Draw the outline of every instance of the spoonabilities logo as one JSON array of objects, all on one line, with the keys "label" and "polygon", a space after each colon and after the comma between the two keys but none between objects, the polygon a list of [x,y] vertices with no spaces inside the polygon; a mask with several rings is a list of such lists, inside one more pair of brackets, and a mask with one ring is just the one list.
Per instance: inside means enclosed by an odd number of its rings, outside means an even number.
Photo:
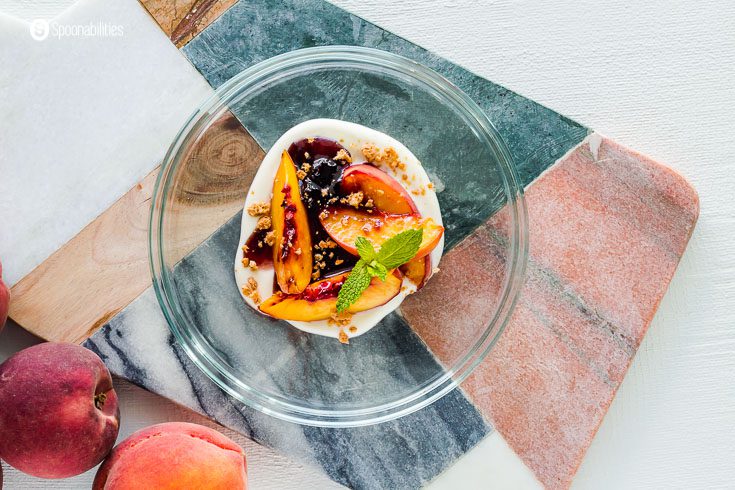
[{"label": "spoonabilities logo", "polygon": [[30,25],[30,34],[33,39],[37,41],[41,41],[45,40],[48,36],[50,31],[50,26],[48,21],[43,19],[37,19],[32,21]]},{"label": "spoonabilities logo", "polygon": [[92,21],[82,24],[63,24],[54,20],[50,21],[43,19],[37,19],[30,23],[29,29],[31,37],[37,41],[43,41],[49,37],[57,39],[68,38],[85,38],[92,37],[101,38],[122,36],[124,32],[123,26],[101,21]]}]

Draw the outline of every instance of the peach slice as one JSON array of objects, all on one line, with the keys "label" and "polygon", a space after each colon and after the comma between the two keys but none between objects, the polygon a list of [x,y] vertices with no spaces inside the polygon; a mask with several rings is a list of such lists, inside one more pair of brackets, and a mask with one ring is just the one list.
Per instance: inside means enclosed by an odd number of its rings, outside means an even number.
[{"label": "peach slice", "polygon": [[294,163],[288,152],[284,151],[281,158],[281,162],[276,174],[273,187],[273,195],[271,203],[271,217],[274,234],[273,257],[274,266],[277,282],[282,291],[289,294],[296,294],[302,292],[310,283],[312,271],[312,246],[307,211],[301,199],[298,180]]},{"label": "peach slice", "polygon": [[425,257],[411,259],[411,260],[399,268],[408,279],[416,285],[417,290],[419,290],[423,287],[430,276],[432,271],[432,264],[430,255],[423,256]]},{"label": "peach slice", "polygon": [[[259,308],[264,313],[278,319],[296,321],[313,321],[329,319],[336,311],[337,296],[348,274],[344,273],[311,284],[299,295],[289,295],[278,292],[262,303]],[[383,281],[376,277],[362,294],[359,299],[348,308],[348,313],[355,313],[377,307],[386,303],[395,297],[400,291],[402,283],[402,275],[399,270],[395,270]]]},{"label": "peach slice", "polygon": [[418,210],[412,198],[403,186],[395,179],[381,170],[368,164],[358,164],[347,167],[343,174],[340,188],[343,193],[362,191],[365,197],[371,199],[377,209],[387,214],[417,214]]},{"label": "peach slice", "polygon": [[327,209],[320,216],[320,220],[323,226],[332,239],[343,248],[354,255],[359,255],[355,246],[356,239],[361,236],[367,239],[378,249],[385,241],[403,231],[423,228],[423,239],[418,252],[414,258],[420,258],[429,254],[441,239],[444,229],[431,218],[422,218],[417,215],[397,215],[371,214],[363,211],[350,208],[332,208]]}]

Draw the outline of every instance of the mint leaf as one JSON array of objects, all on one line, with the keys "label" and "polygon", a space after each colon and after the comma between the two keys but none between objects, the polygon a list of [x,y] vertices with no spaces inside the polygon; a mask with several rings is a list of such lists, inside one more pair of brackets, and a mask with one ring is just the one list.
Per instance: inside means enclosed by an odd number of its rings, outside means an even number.
[{"label": "mint leaf", "polygon": [[363,237],[358,237],[355,242],[360,258],[347,277],[339,292],[336,307],[338,313],[345,311],[358,300],[361,295],[369,286],[373,277],[378,277],[384,282],[387,278],[388,271],[396,268],[412,259],[419,250],[423,237],[423,229],[407,230],[392,237],[384,242],[377,254],[370,241]]},{"label": "mint leaf", "polygon": [[367,264],[361,259],[357,262],[340,289],[336,306],[338,314],[345,311],[358,300],[361,295],[370,284],[372,276],[368,270]]},{"label": "mint leaf", "polygon": [[361,259],[368,263],[372,262],[376,256],[376,252],[371,242],[363,237],[357,237],[355,244],[356,247]]},{"label": "mint leaf", "polygon": [[373,260],[367,267],[368,271],[372,277],[379,277],[383,281],[385,281],[387,276],[388,271],[386,267],[375,260]]},{"label": "mint leaf", "polygon": [[387,269],[393,269],[407,262],[413,258],[419,250],[423,237],[423,229],[413,230],[414,229],[401,232],[384,242],[381,247],[376,256],[376,260],[382,264]]}]

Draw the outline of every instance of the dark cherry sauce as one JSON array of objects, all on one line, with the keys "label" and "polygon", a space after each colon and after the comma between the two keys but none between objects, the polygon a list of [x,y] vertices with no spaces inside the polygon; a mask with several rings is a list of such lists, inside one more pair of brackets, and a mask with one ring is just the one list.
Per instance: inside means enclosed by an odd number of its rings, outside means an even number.
[{"label": "dark cherry sauce", "polygon": [[308,301],[313,302],[324,299],[336,297],[345,281],[345,277],[338,280],[326,280],[313,287],[309,287],[301,294],[302,298]]},{"label": "dark cherry sauce", "polygon": [[[337,141],[325,138],[317,137],[299,140],[290,145],[288,151],[295,164],[297,170],[306,170],[306,177],[298,183],[302,200],[306,208],[309,222],[312,245],[312,256],[315,262],[322,262],[325,266],[319,270],[319,278],[327,278],[350,270],[358,259],[339,247],[325,249],[317,248],[320,243],[330,240],[319,219],[319,214],[327,207],[337,202],[342,196],[338,191],[346,161],[334,159],[340,150],[348,151]],[[269,230],[260,230],[252,233],[246,242],[247,250],[244,256],[258,265],[273,263],[273,248],[265,243],[265,237]],[[327,281],[319,286],[316,292],[309,290],[304,292],[304,298],[313,301],[337,295],[344,281]],[[296,230],[294,219],[295,206],[291,205],[285,208],[284,217],[284,243],[294,243]],[[288,248],[284,246],[281,255],[285,259],[288,253]],[[282,190],[287,196],[291,189],[287,186]],[[279,290],[276,283],[274,290]]]},{"label": "dark cherry sauce", "polygon": [[322,249],[316,248],[320,242],[330,240],[318,217],[323,209],[337,201],[342,197],[339,192],[339,187],[344,169],[348,163],[343,160],[334,160],[339,151],[344,150],[349,155],[345,147],[336,141],[326,138],[318,137],[299,140],[290,145],[288,151],[297,169],[308,170],[304,179],[300,181],[300,190],[302,199],[307,210],[313,248],[312,255],[316,263],[320,255],[325,266],[320,271],[320,278],[331,276],[350,269],[357,263],[357,258],[340,248]]},{"label": "dark cherry sauce", "polygon": [[272,246],[266,244],[265,238],[269,230],[258,230],[251,234],[246,243],[247,251],[244,255],[244,257],[255,262],[259,266],[266,264],[272,263],[273,259],[273,251]]},{"label": "dark cherry sauce", "polygon": [[295,213],[297,208],[294,204],[290,204],[285,207],[283,235],[285,239],[282,244],[280,255],[281,259],[284,260],[288,257],[290,251],[295,243],[297,231],[295,221]]}]

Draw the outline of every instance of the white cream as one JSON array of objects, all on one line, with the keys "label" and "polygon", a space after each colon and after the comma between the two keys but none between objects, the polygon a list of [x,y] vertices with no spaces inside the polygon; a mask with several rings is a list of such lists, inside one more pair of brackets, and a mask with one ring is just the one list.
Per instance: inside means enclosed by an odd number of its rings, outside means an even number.
[{"label": "white cream", "polygon": [[[272,195],[272,186],[282,153],[294,142],[305,138],[322,137],[339,141],[351,154],[353,163],[361,163],[366,160],[360,148],[369,142],[380,148],[393,147],[406,167],[397,173],[383,165],[381,169],[391,175],[409,192],[422,216],[432,218],[438,224],[442,224],[440,209],[434,190],[430,189],[430,179],[418,159],[402,144],[390,136],[358,124],[333,119],[313,119],[302,123],[290,129],[279,138],[265,156],[252,183],[246,198],[241,227],[241,236],[235,259],[235,277],[242,296],[242,287],[247,284],[248,278],[252,277],[258,282],[258,293],[263,301],[273,294],[274,272],[272,265],[263,266],[254,272],[242,264],[243,254],[242,248],[255,229],[258,218],[250,216],[246,210],[252,204],[258,202],[270,202]],[[405,297],[416,290],[416,286],[405,277],[400,293],[384,305],[352,315],[351,324],[357,331],[344,330],[350,338],[355,337],[366,332],[401,304]],[[329,324],[327,320],[310,322],[288,321],[295,327],[310,333],[337,338],[341,328]],[[431,253],[432,267],[437,267],[442,256],[444,236]],[[243,295],[243,299],[251,307],[259,311],[258,307],[250,298]],[[405,182],[400,176],[405,173],[410,177]],[[423,188],[426,192],[411,193]]]}]

